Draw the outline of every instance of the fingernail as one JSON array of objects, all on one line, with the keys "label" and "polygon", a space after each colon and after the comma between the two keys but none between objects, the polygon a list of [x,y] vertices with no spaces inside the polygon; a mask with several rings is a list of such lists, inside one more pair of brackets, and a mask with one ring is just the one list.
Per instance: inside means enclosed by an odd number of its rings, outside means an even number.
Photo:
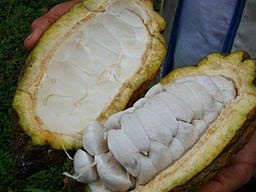
[{"label": "fingernail", "polygon": [[26,37],[27,38],[23,41],[25,41],[31,38],[32,34],[31,32],[30,35]]}]

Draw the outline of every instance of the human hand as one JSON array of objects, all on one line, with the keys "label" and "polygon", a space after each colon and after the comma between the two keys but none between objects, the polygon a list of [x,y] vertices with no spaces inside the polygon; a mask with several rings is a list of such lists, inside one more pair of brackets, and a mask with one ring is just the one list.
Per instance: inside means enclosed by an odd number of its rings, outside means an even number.
[{"label": "human hand", "polygon": [[51,9],[44,15],[34,20],[31,26],[31,32],[29,36],[24,40],[23,44],[25,49],[28,51],[32,50],[35,46],[40,38],[47,29],[61,16],[66,12],[73,6],[77,3],[83,1],[81,0],[71,0],[57,5],[55,6]]},{"label": "human hand", "polygon": [[228,166],[222,170],[212,179],[206,183],[201,187],[199,189],[197,192],[232,192],[237,190],[249,181],[253,174],[253,172],[256,166],[256,132],[254,132],[254,133],[247,144],[235,155],[232,158]]}]

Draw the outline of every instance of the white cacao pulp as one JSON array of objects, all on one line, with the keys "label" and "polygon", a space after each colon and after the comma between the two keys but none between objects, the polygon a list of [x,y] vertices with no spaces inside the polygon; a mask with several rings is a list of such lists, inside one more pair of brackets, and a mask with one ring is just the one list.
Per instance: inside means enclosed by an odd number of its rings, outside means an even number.
[{"label": "white cacao pulp", "polygon": [[[235,87],[233,82],[220,76],[214,76],[198,75],[196,76],[188,76],[178,80],[165,86],[158,84],[152,87],[144,97],[136,102],[132,107],[124,111],[114,114],[108,118],[104,125],[95,122],[90,124],[88,128],[84,131],[84,152],[95,161],[95,167],[90,165],[92,161],[79,170],[75,169],[75,176],[85,175],[84,170],[90,173],[94,173],[96,166],[99,177],[95,182],[95,174],[91,174],[91,178],[83,179],[73,176],[72,177],[82,182],[89,183],[93,192],[100,188],[101,191],[128,191],[140,185],[144,185],[151,180],[161,171],[165,169],[178,159],[192,147],[209,126],[219,115],[221,111],[229,101],[235,99],[236,95]],[[79,167],[84,164],[78,162],[75,157],[74,167]],[[79,149],[77,153],[82,153]],[[91,133],[95,130],[95,134]]]},{"label": "white cacao pulp", "polygon": [[65,41],[49,62],[48,67],[48,71],[44,76],[38,91],[38,98],[35,109],[37,114],[41,119],[50,131],[65,134],[82,134],[83,130],[88,123],[98,117],[100,113],[118,92],[123,83],[136,71],[141,64],[142,57],[147,49],[147,46],[150,42],[150,35],[141,17],[145,17],[144,10],[140,10],[140,8],[132,4],[129,7],[128,1],[118,1],[113,3],[103,12],[99,14],[81,26],[75,34]]}]

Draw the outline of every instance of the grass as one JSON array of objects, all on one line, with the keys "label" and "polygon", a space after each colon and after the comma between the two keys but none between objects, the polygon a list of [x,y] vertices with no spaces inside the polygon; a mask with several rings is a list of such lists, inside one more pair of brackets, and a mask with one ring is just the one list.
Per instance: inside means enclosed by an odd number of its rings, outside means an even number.
[{"label": "grass", "polygon": [[11,117],[11,106],[16,87],[18,76],[28,54],[24,49],[22,44],[24,40],[29,33],[30,25],[34,19],[46,13],[53,5],[64,1],[58,0],[46,0],[42,1],[20,0],[22,1],[14,0],[1,0],[0,3],[0,76],[0,192],[14,192],[18,191],[31,192],[54,192],[59,191],[63,185],[63,178],[62,171],[68,171],[71,166],[69,161],[63,165],[58,165],[53,167],[49,170],[39,172],[23,180],[19,180],[13,177],[12,166],[12,140]]}]

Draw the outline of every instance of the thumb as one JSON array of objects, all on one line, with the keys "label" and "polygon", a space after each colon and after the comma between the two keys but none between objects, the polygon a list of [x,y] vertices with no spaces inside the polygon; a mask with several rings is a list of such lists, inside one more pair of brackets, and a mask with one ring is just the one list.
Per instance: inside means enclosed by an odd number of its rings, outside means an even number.
[{"label": "thumb", "polygon": [[33,49],[43,34],[57,19],[65,13],[72,7],[77,3],[82,1],[80,0],[70,0],[72,1],[65,2],[57,5],[50,9],[49,12],[33,21],[32,25],[31,26],[31,32],[29,36],[25,39],[23,43],[25,50],[29,51]]}]

